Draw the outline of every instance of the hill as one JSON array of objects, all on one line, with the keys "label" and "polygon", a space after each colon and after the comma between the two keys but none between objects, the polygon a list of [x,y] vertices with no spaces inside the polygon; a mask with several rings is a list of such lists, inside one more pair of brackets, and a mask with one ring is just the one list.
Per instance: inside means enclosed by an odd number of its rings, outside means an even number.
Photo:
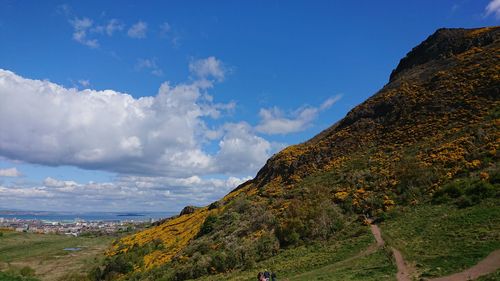
[{"label": "hill", "polygon": [[[182,214],[144,231],[117,241],[109,251],[106,263],[92,272],[94,280],[184,280],[202,277],[209,279],[224,278],[250,280],[258,268],[270,267],[295,280],[311,280],[317,277],[332,280],[389,280],[395,276],[396,269],[388,248],[369,248],[373,241],[366,226],[368,217],[388,228],[385,236],[390,243],[396,245],[417,264],[414,274],[420,277],[441,276],[473,265],[490,252],[500,248],[499,196],[500,172],[498,167],[500,136],[500,27],[475,29],[439,29],[406,55],[391,74],[389,82],[377,93],[348,113],[346,117],[305,143],[288,147],[270,158],[254,179],[242,184],[221,200],[203,208],[186,208]],[[435,241],[450,233],[428,228],[427,223],[439,224],[437,218],[458,236],[444,244]],[[435,247],[433,260],[425,260],[422,245]],[[455,258],[451,264],[439,262],[447,253]],[[433,235],[422,236],[415,225],[419,225]],[[471,254],[459,249],[473,249],[470,245],[481,246]],[[353,264],[366,274],[359,275],[359,271],[352,268]],[[478,228],[482,228],[481,234],[471,235]],[[437,266],[448,266],[442,271],[436,270]],[[398,242],[398,236],[405,237],[405,242]],[[450,216],[439,216],[444,211]],[[431,217],[422,221],[422,215]]]}]

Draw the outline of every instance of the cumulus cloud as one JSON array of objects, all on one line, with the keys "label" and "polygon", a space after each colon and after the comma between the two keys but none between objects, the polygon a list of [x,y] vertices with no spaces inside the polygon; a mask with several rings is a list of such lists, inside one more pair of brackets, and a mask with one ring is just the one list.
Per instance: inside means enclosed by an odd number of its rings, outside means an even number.
[{"label": "cumulus cloud", "polygon": [[[122,174],[157,175],[175,177],[217,174],[253,175],[273,151],[268,141],[254,135],[249,125],[243,123],[222,125],[218,128],[210,128],[206,122],[211,119],[219,117],[221,113],[234,107],[234,103],[226,104],[215,103],[206,90],[212,85],[197,81],[187,84],[173,85],[167,82],[163,83],[155,96],[135,98],[127,94],[109,90],[102,91],[69,89],[47,81],[26,79],[7,70],[0,70],[0,126],[2,130],[0,137],[0,155],[10,159],[51,166],[70,165],[87,169],[105,170]],[[203,146],[213,141],[218,151],[208,153]]]},{"label": "cumulus cloud", "polygon": [[210,57],[193,61],[189,64],[189,68],[192,74],[199,78],[206,79],[210,78],[214,78],[220,81],[224,80],[226,69],[221,61],[212,56]]},{"label": "cumulus cloud", "polygon": [[129,37],[139,39],[146,38],[147,28],[148,27],[147,23],[143,22],[144,21],[140,21],[131,26],[127,33]]},{"label": "cumulus cloud", "polygon": [[493,14],[494,14],[496,19],[500,19],[500,0],[493,0],[489,2],[489,3],[485,8],[485,16],[489,16]]},{"label": "cumulus cloud", "polygon": [[85,17],[83,18],[75,18],[72,20],[70,20],[71,25],[72,25],[74,30],[73,35],[73,39],[78,42],[91,48],[95,48],[99,47],[99,43],[98,43],[97,39],[89,39],[88,36],[88,32],[91,27],[92,27],[93,23],[94,22],[90,19]]},{"label": "cumulus cloud", "polygon": [[161,68],[157,65],[156,60],[156,58],[149,59],[145,59],[139,58],[136,63],[135,68],[137,70],[141,70],[146,69],[150,71],[151,73],[152,74],[156,76],[163,76],[163,72]]},{"label": "cumulus cloud", "polygon": [[245,122],[241,122],[239,123],[233,123],[225,124],[224,129],[224,137],[220,140],[219,145],[220,149],[216,157],[216,161],[225,173],[238,173],[238,171],[257,171],[267,159],[272,148],[270,143],[266,140],[254,134],[250,125]]},{"label": "cumulus cloud", "polygon": [[270,135],[275,134],[288,134],[302,131],[308,128],[317,117],[320,112],[328,109],[342,97],[339,94],[326,100],[318,107],[305,106],[295,110],[287,115],[281,108],[275,107],[265,109],[261,109],[259,113],[260,118],[260,122],[256,127],[256,131]]},{"label": "cumulus cloud", "polygon": [[22,175],[15,167],[13,168],[0,169],[0,177],[20,177]]}]

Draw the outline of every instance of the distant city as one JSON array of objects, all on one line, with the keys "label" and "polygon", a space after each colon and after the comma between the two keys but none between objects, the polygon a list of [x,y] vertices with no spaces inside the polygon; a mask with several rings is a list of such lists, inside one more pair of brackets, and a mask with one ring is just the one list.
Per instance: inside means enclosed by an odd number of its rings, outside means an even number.
[{"label": "distant city", "polygon": [[0,212],[0,230],[3,229],[19,232],[23,232],[45,234],[57,234],[77,236],[86,235],[109,235],[121,232],[127,232],[165,218],[171,217],[176,214],[172,212],[158,213],[67,213],[36,211],[20,211],[4,210]]}]

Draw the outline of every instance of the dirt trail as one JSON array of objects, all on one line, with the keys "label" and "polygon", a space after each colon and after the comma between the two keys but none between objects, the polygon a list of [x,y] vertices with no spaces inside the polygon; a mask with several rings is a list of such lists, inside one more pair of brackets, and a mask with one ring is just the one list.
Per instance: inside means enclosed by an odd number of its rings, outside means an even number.
[{"label": "dirt trail", "polygon": [[[395,258],[398,271],[396,276],[398,281],[411,281],[410,272],[410,271],[401,254],[397,249],[391,247],[391,249]],[[380,228],[376,225],[371,223],[371,221],[370,220],[370,225],[371,231],[373,235],[374,236],[378,246],[382,246],[386,243],[385,242],[382,237],[381,234]]]},{"label": "dirt trail", "polygon": [[428,281],[465,281],[477,279],[478,277],[492,273],[493,273],[500,268],[500,249],[491,253],[484,259],[474,266],[464,271],[450,275],[438,278],[431,279]]},{"label": "dirt trail", "polygon": [[410,281],[412,280],[410,276],[410,270],[403,258],[402,254],[396,249],[391,247],[391,249],[395,258],[398,271],[396,276],[398,281]]},{"label": "dirt trail", "polygon": [[[474,280],[481,276],[493,273],[500,268],[500,249],[493,252],[474,266],[464,271],[450,275],[432,279],[428,279],[428,281],[465,281]],[[395,258],[398,271],[397,276],[397,281],[411,281],[411,271],[400,252],[391,246],[391,249]],[[386,242],[382,239],[380,228],[369,220],[372,234],[377,242],[377,246],[383,246]]]},{"label": "dirt trail", "polygon": [[370,224],[371,231],[373,235],[374,236],[378,246],[383,246],[385,243],[381,235],[381,232],[378,226],[374,224]]}]

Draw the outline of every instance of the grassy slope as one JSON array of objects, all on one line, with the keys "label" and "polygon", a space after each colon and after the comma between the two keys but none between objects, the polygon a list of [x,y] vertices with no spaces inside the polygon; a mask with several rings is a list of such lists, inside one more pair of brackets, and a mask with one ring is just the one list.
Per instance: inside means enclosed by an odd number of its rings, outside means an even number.
[{"label": "grassy slope", "polygon": [[381,249],[373,253],[372,254],[344,262],[336,263],[302,274],[289,277],[291,281],[308,280],[336,280],[340,281],[349,280],[353,281],[358,280],[374,281],[383,280],[396,280],[396,269],[391,260],[390,253],[382,249]]},{"label": "grassy slope", "polygon": [[[108,237],[86,238],[78,238],[59,235],[44,235],[24,233],[6,232],[0,239],[0,270],[20,268],[28,266],[34,269],[38,277],[43,280],[68,280],[67,274],[70,272],[84,272],[96,262],[95,257],[101,256],[104,251],[111,243],[112,238]],[[69,252],[62,250],[69,247],[79,247],[83,250],[76,252]],[[8,281],[7,277],[3,277]]]},{"label": "grassy slope", "polygon": [[392,218],[382,224],[383,235],[388,243],[401,251],[407,261],[414,262],[417,270],[421,277],[431,277],[442,276],[461,271],[474,265],[493,251],[500,248],[500,199],[490,199],[472,207],[461,209],[448,205],[425,205],[416,207],[403,212],[395,212]]},{"label": "grassy slope", "polygon": [[251,269],[243,271],[236,271],[229,273],[203,277],[195,280],[203,281],[208,280],[254,280],[257,272],[267,270],[276,272],[279,280],[367,280],[391,280],[395,279],[396,268],[392,262],[390,257],[384,249],[380,249],[369,254],[365,255],[366,250],[375,243],[368,227],[360,226],[356,221],[349,230],[349,232],[339,234],[336,238],[324,243],[307,246],[301,246],[296,248],[285,250],[279,255],[258,264]]},{"label": "grassy slope", "polygon": [[[424,278],[442,276],[461,271],[474,265],[494,250],[500,248],[500,203],[498,199],[490,199],[469,208],[459,209],[452,205],[425,205],[397,210],[390,214],[389,218],[381,225],[384,237],[389,245],[400,249],[407,261],[414,264],[419,276]],[[276,271],[280,279],[299,280],[395,280],[396,269],[391,255],[386,249],[380,249],[368,255],[360,255],[374,241],[367,228],[359,228],[357,232],[351,232],[325,244],[285,250],[279,255],[267,261],[259,263],[253,269],[205,277],[196,280],[253,280],[257,272],[267,269]],[[500,271],[480,278],[481,281],[500,280]]]}]

